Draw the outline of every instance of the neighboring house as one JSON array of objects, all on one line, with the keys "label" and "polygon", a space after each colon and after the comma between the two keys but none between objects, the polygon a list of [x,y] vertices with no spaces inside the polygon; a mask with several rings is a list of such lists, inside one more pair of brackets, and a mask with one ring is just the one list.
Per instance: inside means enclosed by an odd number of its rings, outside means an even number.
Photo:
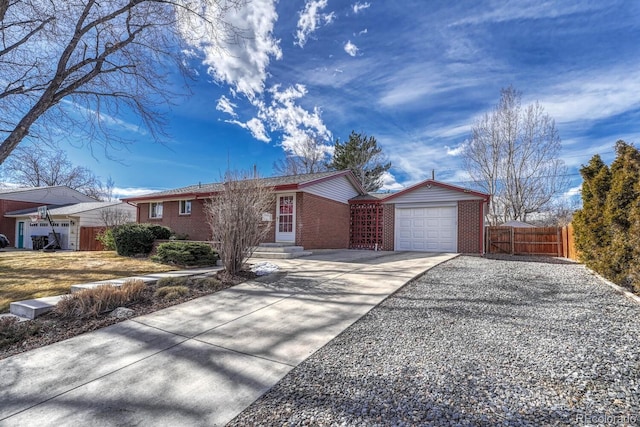
[{"label": "neighboring house", "polygon": [[113,212],[121,212],[123,217],[128,217],[130,222],[135,222],[136,216],[136,208],[120,201],[104,202],[91,201],[60,206],[52,205],[47,206],[48,214],[54,229],[47,219],[38,219],[38,208],[30,208],[6,213],[5,218],[15,218],[17,239],[14,244],[15,248],[33,249],[34,240],[45,236],[50,244],[53,240],[53,229],[59,236],[59,243],[62,250],[81,250],[81,236],[83,227],[100,227],[105,226],[105,216],[113,216]]},{"label": "neighboring house", "polygon": [[530,224],[525,222],[515,220],[511,220],[499,225],[504,227],[525,228],[535,228],[535,225]]},{"label": "neighboring house", "polygon": [[25,222],[16,222],[16,217],[5,217],[5,213],[9,212],[37,207],[47,205],[64,205],[85,202],[95,202],[95,199],[77,191],[65,186],[54,186],[50,187],[14,188],[0,188],[0,234],[6,235],[12,245],[17,247],[21,234],[24,241],[24,232]]},{"label": "neighboring house", "polygon": [[[442,252],[483,253],[484,216],[490,197],[485,194],[431,180],[425,181],[393,194],[366,194],[350,171],[333,171],[319,173],[261,179],[265,186],[273,188],[276,198],[275,205],[265,217],[272,222],[271,232],[264,243],[275,242],[303,246],[307,249],[367,248],[365,249]],[[186,234],[192,240],[210,240],[210,232],[205,215],[205,202],[225,188],[222,183],[202,184],[125,199],[129,203],[137,205],[137,222],[150,222],[167,226],[179,234]]]}]

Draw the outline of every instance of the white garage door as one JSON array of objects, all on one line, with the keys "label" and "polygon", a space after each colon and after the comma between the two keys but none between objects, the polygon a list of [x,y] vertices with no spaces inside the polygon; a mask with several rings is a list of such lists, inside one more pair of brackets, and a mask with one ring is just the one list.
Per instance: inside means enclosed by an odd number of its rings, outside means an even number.
[{"label": "white garage door", "polygon": [[395,213],[396,225],[395,223],[396,250],[435,252],[457,252],[457,210],[455,206],[447,206],[443,207],[427,207],[405,208],[396,207]]}]

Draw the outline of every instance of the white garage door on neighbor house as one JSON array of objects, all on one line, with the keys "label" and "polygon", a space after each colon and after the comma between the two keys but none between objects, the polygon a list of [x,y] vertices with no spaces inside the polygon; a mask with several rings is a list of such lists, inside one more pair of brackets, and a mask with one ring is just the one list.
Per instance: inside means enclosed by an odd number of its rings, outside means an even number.
[{"label": "white garage door on neighbor house", "polygon": [[396,250],[435,252],[457,252],[457,206],[438,206],[436,207],[395,207],[395,220],[396,226],[395,231],[396,241],[395,246]]}]

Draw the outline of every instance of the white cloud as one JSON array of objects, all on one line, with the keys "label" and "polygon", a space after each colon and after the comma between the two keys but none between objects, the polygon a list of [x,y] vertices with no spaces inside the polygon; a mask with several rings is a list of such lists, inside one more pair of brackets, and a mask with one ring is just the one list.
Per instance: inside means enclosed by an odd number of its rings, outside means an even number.
[{"label": "white cloud", "polygon": [[364,28],[366,29],[359,31],[361,32],[355,33],[354,32],[354,36],[360,36],[368,33],[368,29]]},{"label": "white cloud", "polygon": [[362,3],[358,2],[353,5],[352,6],[353,12],[357,14],[358,13],[363,10],[367,9],[372,5],[368,2],[366,2]]},{"label": "white cloud", "polygon": [[327,5],[327,0],[311,0],[306,2],[304,9],[299,13],[299,17],[297,25],[296,39],[295,44],[301,47],[305,46],[308,36],[317,30],[322,22],[327,25],[333,22],[336,16],[335,13],[323,14],[321,12]]},{"label": "white cloud", "polygon": [[[598,120],[611,117],[629,110],[640,108],[640,74],[628,72],[628,68],[603,71],[598,69],[586,74],[575,75],[563,74],[563,82],[554,86],[548,95],[544,95],[538,100],[547,113],[559,123],[565,123]],[[635,70],[640,65],[636,63]]]},{"label": "white cloud", "polygon": [[357,54],[359,49],[358,48],[358,47],[349,40],[344,46],[344,49],[346,53],[353,57],[355,57]]},{"label": "white cloud", "polygon": [[216,107],[216,111],[217,110],[227,113],[233,117],[237,117],[237,114],[235,113],[235,109],[237,105],[231,102],[226,96],[222,95],[218,100]]},{"label": "white cloud", "polygon": [[328,25],[334,22],[337,17],[336,13],[335,12],[331,12],[331,13],[323,15],[322,18],[325,23],[325,25]]},{"label": "white cloud", "polygon": [[405,188],[404,186],[396,181],[396,179],[390,172],[386,171],[387,172],[384,172],[382,176],[383,184],[381,188],[381,190],[385,190],[394,191],[401,190]]},{"label": "white cloud", "polygon": [[568,199],[570,198],[581,194],[581,185],[580,185],[568,189],[563,195],[562,197]]},{"label": "white cloud", "polygon": [[162,191],[162,189],[154,189],[135,187],[113,187],[113,194],[114,198],[119,199],[131,197],[135,197],[144,195],[159,191]]},{"label": "white cloud", "polygon": [[445,146],[446,150],[446,154],[449,156],[457,156],[461,155],[465,148],[465,144],[464,143],[452,148],[446,145]]},{"label": "white cloud", "polygon": [[295,147],[305,141],[310,134],[324,140],[331,139],[331,133],[322,121],[320,109],[315,108],[310,112],[299,105],[296,101],[304,97],[307,92],[305,85],[296,84],[281,91],[280,85],[276,85],[269,89],[272,99],[270,104],[259,105],[259,117],[268,123],[272,131],[279,131],[283,133],[281,144],[286,151],[295,152]]},{"label": "white cloud", "polygon": [[510,3],[496,3],[500,5],[487,12],[478,14],[476,9],[469,9],[471,16],[464,18],[451,25],[478,24],[489,22],[494,22],[498,23],[517,20],[532,19],[557,18],[578,13],[584,13],[608,7],[611,7],[605,2],[594,2],[590,5],[583,2],[575,3],[567,2],[531,0],[524,0],[519,2],[517,7]]},{"label": "white cloud", "polygon": [[249,130],[254,138],[260,141],[265,142],[270,142],[271,140],[266,131],[264,124],[260,119],[256,118],[252,118],[246,122],[242,122],[238,120],[229,120],[226,122],[230,123],[235,124],[245,129]]},{"label": "white cloud", "polygon": [[219,26],[214,30],[205,26],[201,20],[187,13],[179,15],[179,29],[187,42],[204,52],[204,64],[210,66],[208,71],[218,82],[229,84],[236,93],[241,93],[252,99],[264,91],[268,67],[272,58],[279,59],[283,56],[278,41],[273,36],[273,29],[278,17],[274,0],[254,0],[250,2],[242,2],[240,7],[236,7],[223,0],[223,8],[216,2],[211,6],[204,9],[202,13],[212,22],[223,21],[229,25],[223,28]]}]

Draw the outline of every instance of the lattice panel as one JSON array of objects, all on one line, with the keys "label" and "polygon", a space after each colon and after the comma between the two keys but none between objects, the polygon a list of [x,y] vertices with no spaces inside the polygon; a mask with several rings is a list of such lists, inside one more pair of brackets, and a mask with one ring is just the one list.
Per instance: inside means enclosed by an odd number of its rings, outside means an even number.
[{"label": "lattice panel", "polygon": [[382,249],[383,233],[383,210],[381,204],[350,204],[351,213],[350,220],[350,249]]}]

